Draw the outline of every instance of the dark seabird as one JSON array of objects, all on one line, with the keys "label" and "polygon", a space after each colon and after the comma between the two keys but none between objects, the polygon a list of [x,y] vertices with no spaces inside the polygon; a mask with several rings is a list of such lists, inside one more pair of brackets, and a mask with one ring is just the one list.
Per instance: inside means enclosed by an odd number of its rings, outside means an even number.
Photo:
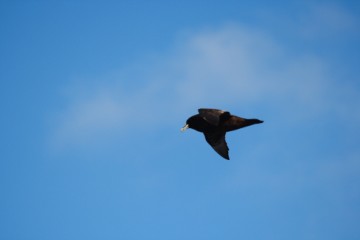
[{"label": "dark seabird", "polygon": [[186,124],[180,131],[184,131],[188,128],[191,128],[197,131],[204,133],[206,140],[216,152],[224,158],[229,160],[228,150],[229,149],[225,140],[225,136],[226,132],[235,130],[255,124],[263,123],[263,121],[256,119],[247,119],[232,115],[227,111],[220,110],[214,109],[207,109],[203,108],[198,110],[199,114],[194,115],[187,119]]}]

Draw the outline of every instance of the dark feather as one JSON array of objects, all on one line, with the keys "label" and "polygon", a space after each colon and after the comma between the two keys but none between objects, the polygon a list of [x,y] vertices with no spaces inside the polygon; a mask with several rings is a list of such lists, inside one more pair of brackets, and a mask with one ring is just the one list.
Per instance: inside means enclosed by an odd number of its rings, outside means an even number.
[{"label": "dark feather", "polygon": [[203,109],[198,109],[199,115],[205,120],[211,124],[215,126],[218,126],[220,122],[225,120],[230,117],[230,113],[229,112],[215,109],[207,109],[201,108]]},{"label": "dark feather", "polygon": [[229,160],[229,156],[228,153],[229,149],[226,142],[225,137],[225,132],[221,132],[217,133],[204,133],[206,141],[207,141],[216,152],[224,158],[228,160]]},{"label": "dark feather", "polygon": [[216,109],[210,109],[202,108],[198,110],[199,114],[194,115],[189,118],[186,122],[188,127],[200,132],[204,133],[206,140],[216,152],[224,158],[229,160],[229,156],[228,153],[229,149],[225,140],[226,132],[235,130],[255,124],[263,123],[263,121],[256,119],[248,119],[232,115],[227,111],[220,110]]}]

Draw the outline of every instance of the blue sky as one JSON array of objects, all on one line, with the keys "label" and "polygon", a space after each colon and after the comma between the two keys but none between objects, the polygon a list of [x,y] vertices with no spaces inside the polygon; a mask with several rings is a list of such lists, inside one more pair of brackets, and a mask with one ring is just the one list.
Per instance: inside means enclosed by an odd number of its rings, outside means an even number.
[{"label": "blue sky", "polygon": [[[0,239],[202,239],[296,239],[360,239],[360,110],[360,48],[360,5],[355,1],[259,1],[0,1],[0,8],[1,149],[0,172]],[[263,119],[265,123],[227,134],[231,161],[225,161],[208,146],[202,135],[194,131],[179,133],[187,118],[197,112],[199,107],[220,108],[239,116]]]}]

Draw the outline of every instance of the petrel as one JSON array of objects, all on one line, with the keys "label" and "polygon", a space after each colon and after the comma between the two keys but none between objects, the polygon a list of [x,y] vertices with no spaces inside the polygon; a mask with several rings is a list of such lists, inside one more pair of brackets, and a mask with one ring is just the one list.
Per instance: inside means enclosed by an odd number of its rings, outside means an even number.
[{"label": "petrel", "polygon": [[215,109],[200,108],[198,110],[199,114],[194,115],[187,119],[186,124],[181,130],[182,132],[189,128],[191,128],[197,131],[204,133],[206,140],[217,153],[225,159],[229,160],[229,156],[228,153],[229,149],[225,140],[226,132],[232,131],[255,124],[263,123],[263,121],[256,119],[248,119],[232,115],[227,111]]}]

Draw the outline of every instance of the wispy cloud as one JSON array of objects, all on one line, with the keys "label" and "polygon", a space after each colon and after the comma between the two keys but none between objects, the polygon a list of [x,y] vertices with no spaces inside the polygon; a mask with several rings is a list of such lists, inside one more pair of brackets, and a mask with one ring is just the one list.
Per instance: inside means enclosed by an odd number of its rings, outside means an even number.
[{"label": "wispy cloud", "polygon": [[[329,73],[327,63],[318,57],[309,53],[295,54],[282,46],[281,42],[260,30],[246,28],[242,26],[229,24],[221,28],[197,32],[190,34],[178,41],[173,50],[142,62],[123,69],[109,78],[105,76],[101,83],[90,89],[85,87],[80,90],[73,91],[73,95],[70,99],[69,104],[58,119],[58,126],[54,134],[55,141],[70,144],[74,144],[94,138],[100,134],[113,133],[133,126],[144,127],[163,123],[162,118],[165,114],[173,120],[181,116],[194,112],[197,107],[221,107],[234,106],[238,108],[257,105],[280,112],[292,110],[294,118],[316,114],[329,107],[330,96],[335,87]],[[331,9],[323,13],[326,17]]]}]

